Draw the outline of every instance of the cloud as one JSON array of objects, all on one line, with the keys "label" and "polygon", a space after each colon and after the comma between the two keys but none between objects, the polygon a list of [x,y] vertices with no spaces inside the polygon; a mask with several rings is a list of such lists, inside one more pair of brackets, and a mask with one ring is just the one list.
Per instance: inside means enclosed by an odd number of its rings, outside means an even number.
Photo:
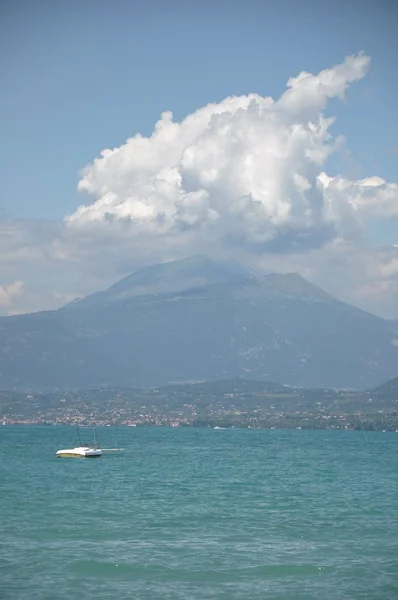
[{"label": "cloud", "polygon": [[286,91],[277,99],[253,94],[225,99],[198,109],[180,122],[175,122],[171,112],[163,112],[150,137],[137,134],[118,148],[102,150],[101,155],[83,169],[77,189],[90,199],[61,222],[20,221],[0,216],[0,277],[5,281],[24,280],[23,294],[13,297],[12,311],[55,308],[68,300],[103,288],[137,268],[154,262],[171,260],[197,253],[206,253],[217,259],[235,259],[264,270],[296,271],[341,298],[387,316],[398,316],[398,248],[374,248],[365,240],[366,222],[372,219],[398,217],[398,186],[371,173],[363,179],[351,179],[328,171],[332,154],[349,155],[344,138],[332,134],[334,119],[325,113],[331,99],[343,99],[350,85],[362,79],[368,71],[371,59],[363,53],[348,57],[340,64],[315,74],[303,72],[288,81]]},{"label": "cloud", "polygon": [[321,173],[318,179],[320,184],[323,188],[323,195],[325,199],[329,204],[331,210],[340,209],[341,213],[345,206],[352,214],[364,219],[375,217],[381,218],[398,217],[398,185],[395,183],[389,183],[377,176],[373,176],[357,181],[348,180],[340,176],[334,177],[328,177],[325,173]]},{"label": "cloud", "polygon": [[23,290],[24,282],[22,281],[15,281],[12,283],[4,285],[0,285],[0,306],[4,306],[7,307],[11,305],[14,297],[21,295]]},{"label": "cloud", "polygon": [[151,136],[147,138],[138,134],[120,147],[102,151],[101,156],[83,170],[78,190],[95,198],[91,204],[82,205],[65,219],[67,226],[74,229],[113,227],[117,223],[130,224],[129,235],[149,239],[155,244],[162,238],[221,240],[224,245],[250,246],[261,252],[267,251],[287,253],[319,247],[336,237],[351,237],[360,231],[363,220],[374,215],[387,217],[398,213],[398,187],[374,176],[358,181],[328,176],[323,169],[328,158],[345,144],[343,138],[334,139],[329,130],[334,120],[321,113],[331,98],[342,98],[350,84],[364,77],[370,64],[369,57],[361,53],[347,57],[343,63],[314,75],[304,72],[288,80],[287,89],[278,100],[253,94],[227,98],[218,104],[210,104],[188,116],[180,123],[174,122],[170,112],[163,113]]}]

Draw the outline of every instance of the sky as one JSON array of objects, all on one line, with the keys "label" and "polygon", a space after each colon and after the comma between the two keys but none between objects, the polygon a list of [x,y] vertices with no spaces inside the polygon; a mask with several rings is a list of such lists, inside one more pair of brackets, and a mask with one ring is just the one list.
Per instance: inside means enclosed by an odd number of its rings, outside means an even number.
[{"label": "sky", "polygon": [[227,2],[90,0],[48,1],[4,0],[0,5],[1,82],[0,124],[3,140],[0,150],[1,187],[0,206],[0,315],[58,308],[67,301],[104,288],[142,265],[205,252],[217,260],[233,259],[260,270],[295,271],[344,300],[387,318],[398,317],[398,123],[397,42],[398,6],[394,0],[351,0],[331,2],[304,0]]}]

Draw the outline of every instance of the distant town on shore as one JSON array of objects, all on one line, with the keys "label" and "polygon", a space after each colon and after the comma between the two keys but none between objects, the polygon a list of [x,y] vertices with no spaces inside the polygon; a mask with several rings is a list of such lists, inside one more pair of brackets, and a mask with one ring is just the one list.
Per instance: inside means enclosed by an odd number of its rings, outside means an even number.
[{"label": "distant town on shore", "polygon": [[61,425],[99,425],[189,427],[312,429],[341,429],[398,431],[398,377],[372,390],[364,391],[296,388],[270,382],[259,382],[238,378],[231,380],[176,384],[150,389],[126,389],[105,387],[85,390],[61,391],[0,391],[0,418],[3,425],[22,424]]}]

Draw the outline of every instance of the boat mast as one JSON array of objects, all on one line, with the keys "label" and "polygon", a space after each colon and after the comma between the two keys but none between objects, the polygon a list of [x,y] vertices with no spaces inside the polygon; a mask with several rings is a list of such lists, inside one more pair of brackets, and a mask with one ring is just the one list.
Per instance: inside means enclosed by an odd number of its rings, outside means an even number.
[{"label": "boat mast", "polygon": [[97,448],[98,446],[98,441],[96,433],[96,429],[94,426],[93,430],[94,434],[94,447]]},{"label": "boat mast", "polygon": [[81,439],[79,427],[78,425],[76,428],[77,435],[79,442],[79,446],[81,447],[83,445]]}]

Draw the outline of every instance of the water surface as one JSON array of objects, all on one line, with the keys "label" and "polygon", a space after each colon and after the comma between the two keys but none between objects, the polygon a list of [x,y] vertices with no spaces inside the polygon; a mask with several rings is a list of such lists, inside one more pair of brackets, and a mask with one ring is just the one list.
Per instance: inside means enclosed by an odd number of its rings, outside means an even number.
[{"label": "water surface", "polygon": [[70,446],[74,429],[66,427],[0,426],[0,597],[4,600],[100,600],[132,598],[141,600],[397,600],[398,596],[398,434],[365,432],[107,428],[97,430],[103,446],[124,446],[126,453],[94,459],[55,459],[55,450]]}]

